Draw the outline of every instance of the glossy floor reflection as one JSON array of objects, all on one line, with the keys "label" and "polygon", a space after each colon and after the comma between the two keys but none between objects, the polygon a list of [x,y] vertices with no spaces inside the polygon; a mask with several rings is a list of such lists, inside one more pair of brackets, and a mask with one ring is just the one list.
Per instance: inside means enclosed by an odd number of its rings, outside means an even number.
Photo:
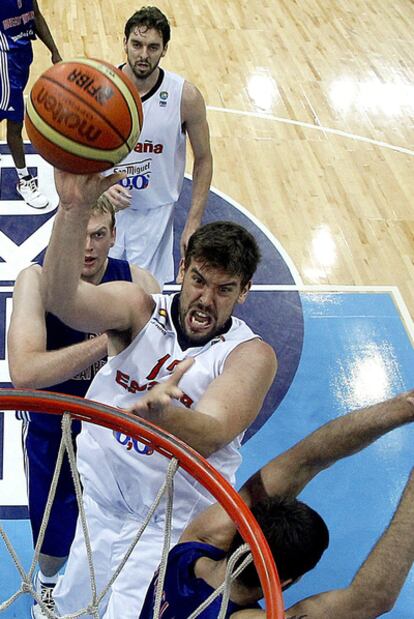
[{"label": "glossy floor reflection", "polygon": [[[289,392],[277,411],[266,424],[243,448],[244,460],[239,477],[240,483],[278,451],[284,450],[324,423],[348,411],[389,397],[414,385],[414,353],[395,306],[388,294],[320,294],[301,294],[304,318],[304,344],[299,368]],[[414,427],[406,426],[385,436],[362,452],[338,463],[310,483],[301,496],[326,519],[331,533],[330,546],[318,566],[285,594],[286,605],[318,592],[347,585],[390,520],[413,463]],[[412,569],[395,608],[386,616],[394,619],[413,619],[414,573]]]}]

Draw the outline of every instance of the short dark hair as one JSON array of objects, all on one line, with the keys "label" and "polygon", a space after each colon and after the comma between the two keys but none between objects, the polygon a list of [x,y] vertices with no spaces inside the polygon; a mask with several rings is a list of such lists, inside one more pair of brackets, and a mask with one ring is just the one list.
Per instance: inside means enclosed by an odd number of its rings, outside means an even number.
[{"label": "short dark hair", "polygon": [[[251,510],[262,529],[275,560],[280,580],[284,581],[290,579],[295,580],[316,566],[329,543],[329,532],[326,524],[320,515],[306,504],[293,498],[273,497],[257,503]],[[253,562],[242,571],[237,581],[249,589],[260,587],[260,581]],[[228,558],[244,542],[239,533],[237,532],[227,553]],[[244,559],[245,555],[239,559],[238,564]]]},{"label": "short dark hair", "polygon": [[232,275],[241,276],[241,283],[244,287],[252,278],[257,268],[261,255],[255,238],[242,226],[229,221],[216,221],[202,226],[195,231],[189,240],[185,254],[184,267],[188,268],[192,259],[202,262],[214,268],[218,268]]},{"label": "short dark hair", "polygon": [[167,18],[157,7],[151,6],[146,6],[135,12],[127,21],[125,25],[124,32],[127,41],[131,32],[131,31],[137,27],[143,26],[149,29],[155,29],[161,34],[163,41],[163,46],[165,47],[169,41],[171,36],[171,30],[169,22]]}]

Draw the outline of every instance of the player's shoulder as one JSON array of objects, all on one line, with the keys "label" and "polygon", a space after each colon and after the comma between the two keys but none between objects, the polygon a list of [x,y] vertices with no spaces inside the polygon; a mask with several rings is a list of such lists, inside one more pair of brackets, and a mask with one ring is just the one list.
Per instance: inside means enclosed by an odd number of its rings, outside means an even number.
[{"label": "player's shoulder", "polygon": [[21,270],[18,274],[16,278],[16,283],[27,282],[37,282],[41,276],[42,272],[42,265],[35,263],[29,265]]},{"label": "player's shoulder", "polygon": [[160,286],[157,281],[152,274],[148,271],[134,264],[129,263],[131,274],[132,282],[139,285],[148,294],[156,294],[161,292]]},{"label": "player's shoulder", "polygon": [[241,356],[251,356],[262,363],[265,364],[276,361],[276,354],[272,346],[259,337],[252,337],[252,338],[240,343],[234,350],[232,354],[234,356],[240,355]]},{"label": "player's shoulder", "polygon": [[192,103],[200,101],[204,102],[204,98],[201,92],[197,86],[187,80],[184,80],[183,89],[183,100],[189,103]]},{"label": "player's shoulder", "polygon": [[183,123],[191,121],[198,122],[202,119],[204,119],[206,114],[206,107],[204,98],[197,86],[186,80],[185,79],[183,87],[181,105]]},{"label": "player's shoulder", "polygon": [[261,376],[264,380],[266,376],[269,383],[273,380],[277,370],[278,364],[276,353],[270,345],[257,337],[240,343],[230,353],[225,364],[225,368],[234,373],[239,374],[249,368],[250,377],[254,377]]}]

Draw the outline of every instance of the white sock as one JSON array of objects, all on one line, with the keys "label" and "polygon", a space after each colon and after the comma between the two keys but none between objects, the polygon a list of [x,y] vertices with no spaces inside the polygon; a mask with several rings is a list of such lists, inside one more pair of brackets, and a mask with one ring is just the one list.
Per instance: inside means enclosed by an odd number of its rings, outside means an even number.
[{"label": "white sock", "polygon": [[31,176],[26,166],[23,168],[16,168],[17,173],[19,178],[19,180],[21,180],[27,177],[29,177]]},{"label": "white sock", "polygon": [[52,576],[45,576],[39,567],[38,573],[38,577],[40,581],[44,584],[56,584],[58,577],[58,573]]}]

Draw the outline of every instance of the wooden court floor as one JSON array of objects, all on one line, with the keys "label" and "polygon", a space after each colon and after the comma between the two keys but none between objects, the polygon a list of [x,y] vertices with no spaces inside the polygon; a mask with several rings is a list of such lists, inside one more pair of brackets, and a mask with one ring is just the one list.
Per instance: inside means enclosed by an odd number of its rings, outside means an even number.
[{"label": "wooden court floor", "polygon": [[[272,232],[296,268],[298,283],[307,286],[394,286],[400,291],[409,313],[414,320],[414,173],[414,32],[414,0],[188,0],[159,0],[155,3],[171,18],[172,38],[163,66],[181,74],[199,87],[207,103],[214,161],[213,186],[244,207]],[[86,55],[118,63],[123,60],[122,34],[125,21],[140,5],[118,0],[38,0],[64,58]],[[40,42],[34,43],[35,56],[28,88],[49,63],[49,54]],[[4,122],[0,126],[0,140],[6,139]],[[191,157],[186,168],[191,172]]]},{"label": "wooden court floor", "polygon": [[[274,234],[292,260],[304,285],[398,286],[413,317],[414,180],[413,167],[414,143],[414,3],[410,0],[254,0],[174,0],[159,0],[157,5],[171,18],[172,38],[163,66],[180,73],[198,86],[206,98],[214,158],[213,185],[249,210]],[[67,2],[38,1],[64,58],[85,54],[117,63],[123,59],[122,36],[124,22],[141,3],[135,5],[119,0],[71,0]],[[29,86],[49,62],[48,51],[37,41]],[[0,139],[5,139],[4,124],[0,125]]]}]

